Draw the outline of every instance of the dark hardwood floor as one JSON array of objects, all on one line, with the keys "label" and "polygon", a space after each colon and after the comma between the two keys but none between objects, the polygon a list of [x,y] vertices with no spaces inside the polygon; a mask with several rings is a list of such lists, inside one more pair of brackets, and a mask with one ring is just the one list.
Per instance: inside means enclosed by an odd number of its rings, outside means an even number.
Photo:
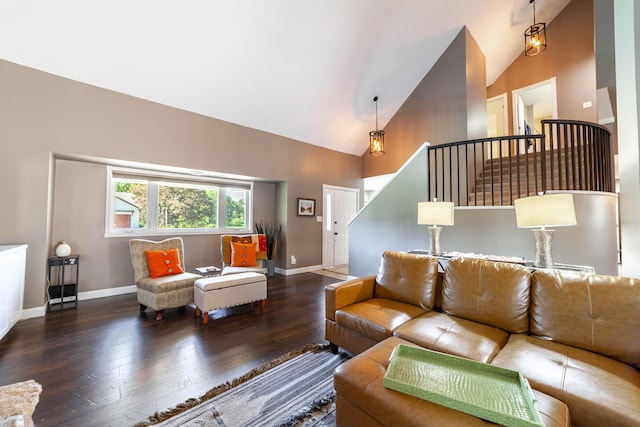
[{"label": "dark hardwood floor", "polygon": [[286,276],[277,276],[268,280],[268,299],[265,311],[261,313],[257,303],[212,312],[207,326],[196,317],[194,308],[166,310],[163,321],[156,321],[154,313],[139,314],[135,294],[81,301],[78,306],[50,312],[45,316],[18,322],[0,342],[0,385],[33,379],[42,384],[43,390],[33,418],[37,426],[130,426],[145,419],[157,410],[162,411],[192,397],[198,397],[211,388],[241,375],[255,367],[308,343],[324,342],[324,286],[339,280],[311,273]]}]

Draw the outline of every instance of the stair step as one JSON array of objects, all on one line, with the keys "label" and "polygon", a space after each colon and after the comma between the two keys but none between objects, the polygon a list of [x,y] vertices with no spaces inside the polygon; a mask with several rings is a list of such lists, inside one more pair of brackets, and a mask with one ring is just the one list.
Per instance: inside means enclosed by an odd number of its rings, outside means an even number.
[{"label": "stair step", "polygon": [[[539,158],[543,156],[547,157],[556,158],[559,156],[563,158],[572,157],[566,155],[566,153],[578,155],[578,151],[582,156],[589,151],[591,147],[588,145],[579,145],[579,146],[557,149],[545,150],[544,154],[540,151],[531,152],[515,154],[511,154],[511,159],[528,159]],[[503,157],[494,157],[490,159],[486,158],[485,161],[489,162],[492,161],[498,161],[501,159],[509,159],[508,153],[503,150]]]},{"label": "stair step", "polygon": [[[514,162],[510,164],[508,162],[504,162],[501,167],[499,163],[491,165],[492,164],[485,164],[483,168],[479,169],[478,173],[487,172],[485,173],[493,172],[501,170],[518,169],[522,170],[527,168],[527,162],[525,162],[518,164]],[[565,166],[574,167],[578,170],[578,164],[583,164],[581,163],[568,162],[562,160],[559,166],[557,161],[549,162],[551,161],[546,162],[544,165],[546,169],[557,169],[559,168],[564,169]],[[528,168],[531,170],[535,169],[540,170],[542,169],[542,164],[538,162],[528,162]]]}]

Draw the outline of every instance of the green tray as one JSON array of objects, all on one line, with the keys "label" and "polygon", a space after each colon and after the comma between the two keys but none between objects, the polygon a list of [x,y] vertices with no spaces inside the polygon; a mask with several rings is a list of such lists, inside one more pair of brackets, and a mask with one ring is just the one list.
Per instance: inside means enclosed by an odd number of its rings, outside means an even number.
[{"label": "green tray", "polygon": [[475,361],[428,350],[400,344],[394,349],[384,379],[385,387],[448,407],[493,422],[509,427],[545,426],[534,403],[535,399],[527,381],[519,372]]}]

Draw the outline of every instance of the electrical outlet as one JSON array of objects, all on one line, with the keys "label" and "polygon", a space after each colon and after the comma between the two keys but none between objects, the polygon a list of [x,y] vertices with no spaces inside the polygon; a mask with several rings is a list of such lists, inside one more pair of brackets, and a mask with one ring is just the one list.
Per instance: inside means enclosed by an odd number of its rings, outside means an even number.
[{"label": "electrical outlet", "polygon": [[297,261],[295,255],[291,255],[291,264],[294,265],[295,265]]},{"label": "electrical outlet", "polygon": [[591,108],[592,106],[592,102],[590,101],[586,101],[584,102],[583,103],[583,109]]}]

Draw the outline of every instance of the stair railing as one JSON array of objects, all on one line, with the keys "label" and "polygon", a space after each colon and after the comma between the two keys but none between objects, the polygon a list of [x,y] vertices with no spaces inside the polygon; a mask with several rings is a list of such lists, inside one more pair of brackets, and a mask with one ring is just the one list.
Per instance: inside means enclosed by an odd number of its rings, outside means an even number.
[{"label": "stair railing", "polygon": [[454,201],[459,206],[495,206],[512,205],[515,199],[551,190],[580,190],[614,192],[613,160],[609,130],[594,123],[565,120],[542,120],[543,134],[506,136],[449,143],[428,147],[428,200]]}]

